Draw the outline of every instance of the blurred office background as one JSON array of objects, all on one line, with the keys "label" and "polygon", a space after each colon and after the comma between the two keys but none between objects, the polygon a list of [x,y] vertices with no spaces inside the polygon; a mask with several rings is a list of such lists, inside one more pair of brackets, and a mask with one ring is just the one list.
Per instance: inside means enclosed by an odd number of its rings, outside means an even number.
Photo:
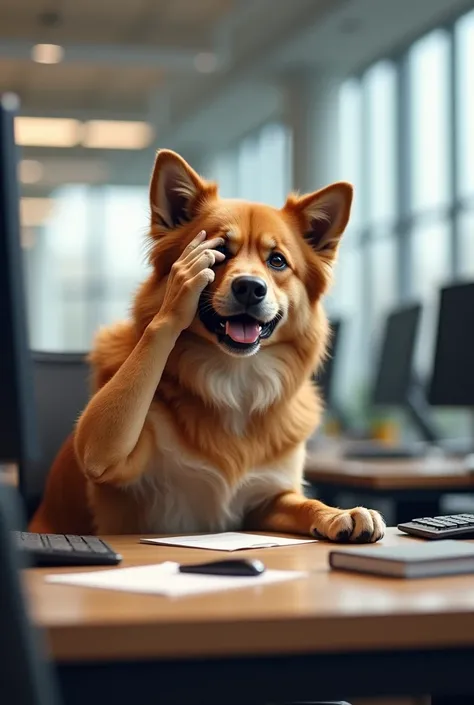
[{"label": "blurred office background", "polygon": [[[355,417],[364,413],[364,400],[384,317],[395,305],[417,299],[425,305],[416,366],[423,377],[431,365],[434,315],[440,285],[474,275],[474,3],[458,0],[196,0],[3,0],[0,6],[0,91],[15,91],[22,101],[16,136],[21,147],[22,237],[27,267],[31,345],[39,351],[87,351],[96,327],[127,315],[130,296],[146,271],[144,240],[148,221],[147,189],[156,148],[177,149],[201,174],[219,180],[222,195],[260,200],[280,207],[289,189],[313,190],[337,179],[351,180],[356,188],[353,216],[341,250],[333,289],[326,303],[330,315],[349,321],[335,392],[348,412]],[[466,432],[466,412],[439,413],[452,434]]]}]

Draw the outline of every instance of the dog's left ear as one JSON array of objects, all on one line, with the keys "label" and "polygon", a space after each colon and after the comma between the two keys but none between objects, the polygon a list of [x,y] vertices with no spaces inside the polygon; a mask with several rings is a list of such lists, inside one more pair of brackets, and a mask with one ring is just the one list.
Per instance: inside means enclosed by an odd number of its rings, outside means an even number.
[{"label": "dog's left ear", "polygon": [[335,259],[340,239],[347,225],[349,219],[353,196],[353,187],[347,182],[338,182],[311,194],[300,197],[293,195],[289,196],[283,210],[296,217],[300,231],[307,242],[318,254],[330,264]]},{"label": "dog's left ear", "polygon": [[152,223],[156,224],[160,229],[172,230],[192,220],[198,213],[201,206],[209,198],[217,195],[217,185],[208,182],[201,178],[181,156],[170,150],[160,150],[156,158],[150,185],[150,203]]}]

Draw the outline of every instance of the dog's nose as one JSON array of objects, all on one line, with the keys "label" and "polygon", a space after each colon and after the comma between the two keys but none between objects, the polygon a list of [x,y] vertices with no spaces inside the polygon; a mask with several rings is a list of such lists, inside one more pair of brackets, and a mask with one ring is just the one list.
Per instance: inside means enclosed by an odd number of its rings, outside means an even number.
[{"label": "dog's nose", "polygon": [[232,283],[232,291],[234,296],[238,302],[247,307],[249,307],[261,303],[267,294],[267,286],[265,281],[258,277],[244,275],[235,278]]}]

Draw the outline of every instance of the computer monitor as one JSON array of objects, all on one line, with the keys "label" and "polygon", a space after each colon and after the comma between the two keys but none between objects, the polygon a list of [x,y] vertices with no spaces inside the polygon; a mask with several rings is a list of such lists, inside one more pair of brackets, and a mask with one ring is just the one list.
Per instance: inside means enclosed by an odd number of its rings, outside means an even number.
[{"label": "computer monitor", "polygon": [[433,406],[446,407],[474,407],[474,282],[452,284],[441,289],[433,369],[428,391],[428,400]]},{"label": "computer monitor", "polygon": [[4,704],[11,703],[17,705],[57,705],[59,701],[59,689],[56,681],[52,663],[46,652],[43,634],[31,623],[19,574],[19,569],[27,566],[25,552],[16,551],[11,531],[24,529],[25,523],[16,489],[0,483],[0,678],[1,700]]},{"label": "computer monitor", "polygon": [[0,339],[0,463],[15,463],[21,468],[22,464],[37,457],[38,450],[34,415],[32,362],[30,358],[27,331],[26,302],[20,238],[19,211],[19,198],[17,176],[18,157],[14,139],[14,120],[19,104],[17,97],[12,94],[0,95]]},{"label": "computer monitor", "polygon": [[331,334],[328,345],[327,356],[318,372],[315,374],[313,378],[319,389],[326,408],[332,414],[339,424],[341,430],[347,431],[349,426],[345,410],[343,410],[335,397],[334,391],[334,382],[337,377],[337,369],[340,362],[340,355],[344,332],[344,323],[342,319],[331,319],[330,324]]},{"label": "computer monitor", "polygon": [[440,436],[431,418],[424,388],[417,378],[414,371],[414,362],[417,339],[422,312],[422,308],[419,302],[396,309],[387,317],[372,395],[371,402],[373,406],[397,407],[407,410],[424,440],[430,443],[439,443]]},{"label": "computer monitor", "polygon": [[389,314],[386,320],[371,399],[373,406],[401,406],[405,404],[412,381],[412,376],[416,342],[421,315],[421,307],[418,303],[395,310]]}]

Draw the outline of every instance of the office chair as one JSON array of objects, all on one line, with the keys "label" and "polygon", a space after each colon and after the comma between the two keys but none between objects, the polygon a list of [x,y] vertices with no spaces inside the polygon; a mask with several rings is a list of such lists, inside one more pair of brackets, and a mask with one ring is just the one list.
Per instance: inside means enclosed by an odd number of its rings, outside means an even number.
[{"label": "office chair", "polygon": [[20,530],[24,527],[16,489],[9,486],[0,484],[0,694],[2,705],[58,705],[59,701],[55,682],[50,664],[42,655],[41,634],[30,624],[19,578],[19,568],[23,566],[19,552],[15,548],[10,534],[10,530]]},{"label": "office chair", "polygon": [[34,393],[40,450],[39,457],[36,461],[28,461],[20,470],[20,488],[28,520],[32,516],[42,497],[47,474],[60,447],[72,430],[81,412],[87,404],[89,396],[89,370],[85,353],[66,353],[32,352]]}]

